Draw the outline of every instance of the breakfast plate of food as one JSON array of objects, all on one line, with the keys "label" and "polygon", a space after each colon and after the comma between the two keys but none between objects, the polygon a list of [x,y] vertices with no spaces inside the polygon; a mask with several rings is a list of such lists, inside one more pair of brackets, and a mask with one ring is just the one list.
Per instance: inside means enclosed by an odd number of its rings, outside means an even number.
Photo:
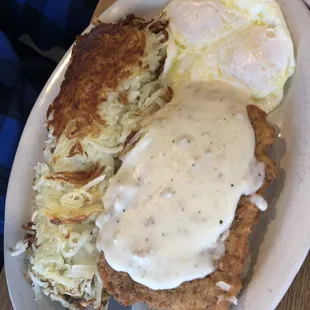
[{"label": "breakfast plate of food", "polygon": [[307,205],[307,191],[310,184],[310,150],[308,134],[310,130],[310,38],[304,30],[310,28],[310,16],[304,4],[298,0],[119,0],[100,16],[94,25],[89,26],[66,54],[45,86],[30,115],[19,145],[9,183],[6,205],[5,240],[5,266],[9,292],[15,309],[80,309],[87,308],[117,310],[127,306],[133,309],[213,310],[271,310],[275,308],[292,282],[309,250],[310,211]]}]

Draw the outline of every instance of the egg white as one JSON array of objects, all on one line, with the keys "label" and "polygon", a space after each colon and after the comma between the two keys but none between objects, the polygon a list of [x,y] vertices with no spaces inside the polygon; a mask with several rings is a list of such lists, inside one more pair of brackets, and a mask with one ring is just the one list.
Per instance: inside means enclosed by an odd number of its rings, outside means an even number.
[{"label": "egg white", "polygon": [[288,29],[279,5],[273,0],[174,0],[166,7],[165,14],[169,20],[169,41],[167,51],[167,58],[163,74],[173,83],[183,80],[197,81],[202,80],[220,80],[230,84],[246,92],[258,106],[267,112],[273,111],[283,98],[283,88],[287,80],[294,72],[295,67],[294,46]]}]

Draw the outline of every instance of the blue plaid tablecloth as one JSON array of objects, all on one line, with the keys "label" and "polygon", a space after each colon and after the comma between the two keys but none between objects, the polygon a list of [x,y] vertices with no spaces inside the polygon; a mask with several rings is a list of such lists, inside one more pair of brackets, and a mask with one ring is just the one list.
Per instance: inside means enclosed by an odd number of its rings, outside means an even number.
[{"label": "blue plaid tablecloth", "polygon": [[[0,0],[0,7],[0,243],[4,242],[3,241],[4,215],[5,198],[9,176],[17,147],[24,125],[34,103],[42,88],[56,66],[57,62],[46,58],[32,48],[21,42],[20,38],[27,34],[39,49],[46,51],[56,46],[66,51],[74,40],[76,35],[80,33],[88,24],[98,1],[94,0]],[[0,253],[0,266],[2,261]],[[2,244],[0,248],[2,253]]]}]

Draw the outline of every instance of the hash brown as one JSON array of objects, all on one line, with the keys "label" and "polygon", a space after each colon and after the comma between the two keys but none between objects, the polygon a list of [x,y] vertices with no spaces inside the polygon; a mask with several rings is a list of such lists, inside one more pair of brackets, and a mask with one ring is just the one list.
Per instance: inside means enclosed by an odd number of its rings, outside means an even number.
[{"label": "hash brown", "polygon": [[147,115],[169,100],[164,87],[156,80],[163,67],[163,60],[166,56],[166,47],[167,33],[165,29],[167,23],[149,21],[130,15],[114,24],[103,23],[89,32],[79,36],[72,50],[71,59],[58,95],[47,111],[47,119],[48,139],[45,144],[44,161],[36,164],[33,188],[35,192],[34,211],[30,222],[24,225],[26,233],[25,239],[17,244],[15,255],[27,251],[29,263],[26,277],[31,280],[36,299],[41,299],[42,293],[59,302],[65,307],[71,309],[81,309],[90,305],[97,309],[102,309],[109,297],[103,289],[96,267],[100,257],[95,244],[97,232],[94,221],[96,216],[104,209],[101,198],[106,182],[114,173],[117,162],[116,158],[130,132],[134,131],[141,113]]},{"label": "hash brown", "polygon": [[[143,19],[129,14],[125,19],[121,20],[116,23],[102,23],[95,27],[89,33],[77,37],[75,46],[72,52],[71,60],[59,93],[55,100],[49,107],[47,112],[48,128],[53,127],[53,135],[59,138],[73,118],[76,122],[66,133],[67,139],[81,138],[96,129],[96,125],[101,127],[104,123],[97,113],[97,109],[98,105],[106,101],[108,91],[116,91],[120,83],[128,78],[135,72],[140,72],[149,68],[143,67],[141,59],[145,51],[147,35],[146,33],[148,29],[155,34],[162,32],[164,36],[163,42],[167,40],[167,32],[165,29],[167,22],[163,21],[153,22],[152,20],[147,22]],[[128,99],[125,94],[119,94],[124,104],[128,104]],[[162,62],[155,72],[159,75],[164,66]],[[70,156],[81,151],[78,146],[71,152]]]}]

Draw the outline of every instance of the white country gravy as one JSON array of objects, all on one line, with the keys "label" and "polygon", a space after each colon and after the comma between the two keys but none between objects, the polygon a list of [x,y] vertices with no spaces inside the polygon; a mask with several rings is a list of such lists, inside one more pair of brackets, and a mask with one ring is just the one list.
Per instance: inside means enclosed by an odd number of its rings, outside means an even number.
[{"label": "white country gravy", "polygon": [[244,94],[221,82],[202,82],[174,89],[175,95],[171,102],[157,112],[152,122],[146,129],[146,133],[129,153],[125,157],[119,170],[111,180],[104,198],[105,213],[98,217],[97,222],[100,231],[97,246],[99,251],[103,251],[108,264],[115,270],[127,272],[133,280],[153,289],[171,289],[179,286],[182,282],[204,277],[215,270],[215,262],[224,252],[223,242],[234,218],[237,205],[242,194],[251,195],[262,185],[264,177],[264,164],[257,162],[254,156],[255,140],[254,132],[248,118],[246,107],[249,102]]}]

